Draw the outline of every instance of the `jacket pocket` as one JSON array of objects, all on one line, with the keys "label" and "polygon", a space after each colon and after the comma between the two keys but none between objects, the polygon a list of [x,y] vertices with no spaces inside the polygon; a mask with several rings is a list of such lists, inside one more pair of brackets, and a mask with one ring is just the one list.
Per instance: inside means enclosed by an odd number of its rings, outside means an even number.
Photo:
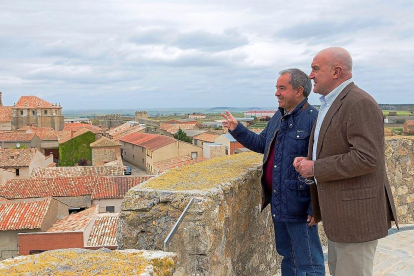
[{"label": "jacket pocket", "polygon": [[310,134],[310,132],[306,130],[297,130],[295,131],[291,131],[289,132],[289,136],[292,138],[301,140],[304,139],[308,138]]},{"label": "jacket pocket", "polygon": [[287,188],[286,191],[286,195],[287,215],[297,217],[306,217],[311,198],[310,197],[310,193],[308,185],[298,180],[285,180],[285,184]]},{"label": "jacket pocket", "polygon": [[346,190],[342,190],[341,193],[341,198],[343,201],[362,200],[376,197],[376,189],[373,187],[365,187],[363,188]]}]

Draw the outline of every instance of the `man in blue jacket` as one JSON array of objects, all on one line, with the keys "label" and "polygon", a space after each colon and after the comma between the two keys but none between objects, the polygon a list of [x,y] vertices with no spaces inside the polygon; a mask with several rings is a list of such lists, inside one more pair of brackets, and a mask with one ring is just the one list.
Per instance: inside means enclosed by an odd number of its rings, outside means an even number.
[{"label": "man in blue jacket", "polygon": [[277,81],[275,95],[278,100],[279,106],[278,110],[261,133],[257,134],[249,130],[237,121],[228,110],[222,116],[226,119],[223,124],[228,128],[233,137],[247,148],[253,151],[264,154],[261,182],[262,186],[262,211],[270,202],[275,234],[277,251],[283,258],[281,267],[282,275],[325,275],[323,254],[318,234],[317,226],[314,222],[309,187],[306,183],[306,179],[301,178],[293,166],[293,159],[298,156],[306,156],[310,134],[318,113],[316,109],[308,104],[307,100],[312,88],[311,81],[305,73],[298,69],[288,69],[279,72],[280,76]]}]

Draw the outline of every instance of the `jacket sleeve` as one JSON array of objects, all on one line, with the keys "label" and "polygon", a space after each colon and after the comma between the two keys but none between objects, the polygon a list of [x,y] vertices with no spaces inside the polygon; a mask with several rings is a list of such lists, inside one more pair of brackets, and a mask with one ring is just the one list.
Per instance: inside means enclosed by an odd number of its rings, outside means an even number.
[{"label": "jacket sleeve", "polygon": [[260,134],[257,134],[249,130],[243,125],[239,122],[237,126],[233,131],[229,131],[230,134],[239,142],[245,147],[253,151],[260,153],[264,153],[266,144],[266,139],[269,123],[266,127]]},{"label": "jacket sleeve", "polygon": [[[315,178],[319,181],[331,181],[345,179],[364,175],[373,172],[380,166],[382,161],[384,148],[383,135],[384,130],[382,113],[377,104],[371,98],[366,97],[347,103],[347,108],[347,120],[342,123],[346,125],[346,131],[345,138],[349,146],[347,152],[329,156],[316,160],[314,164],[314,172]],[[343,131],[340,126],[336,131]],[[331,148],[334,145],[326,145]]]}]

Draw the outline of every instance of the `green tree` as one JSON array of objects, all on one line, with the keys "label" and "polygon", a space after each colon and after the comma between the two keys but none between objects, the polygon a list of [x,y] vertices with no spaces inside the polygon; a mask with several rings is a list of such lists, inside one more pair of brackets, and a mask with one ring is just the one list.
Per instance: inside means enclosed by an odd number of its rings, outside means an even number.
[{"label": "green tree", "polygon": [[185,132],[179,128],[178,132],[174,135],[174,137],[175,139],[190,143],[192,143],[192,139],[191,138],[187,136]]}]

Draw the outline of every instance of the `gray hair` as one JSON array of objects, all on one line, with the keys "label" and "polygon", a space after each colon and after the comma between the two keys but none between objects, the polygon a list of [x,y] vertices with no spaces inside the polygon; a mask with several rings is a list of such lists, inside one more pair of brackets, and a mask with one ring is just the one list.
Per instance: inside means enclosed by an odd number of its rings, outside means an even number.
[{"label": "gray hair", "polygon": [[306,73],[305,73],[299,69],[293,68],[289,69],[286,69],[279,72],[280,75],[286,74],[290,74],[290,78],[289,82],[295,90],[296,89],[300,87],[303,87],[303,94],[306,98],[310,95],[312,87],[311,81]]}]

